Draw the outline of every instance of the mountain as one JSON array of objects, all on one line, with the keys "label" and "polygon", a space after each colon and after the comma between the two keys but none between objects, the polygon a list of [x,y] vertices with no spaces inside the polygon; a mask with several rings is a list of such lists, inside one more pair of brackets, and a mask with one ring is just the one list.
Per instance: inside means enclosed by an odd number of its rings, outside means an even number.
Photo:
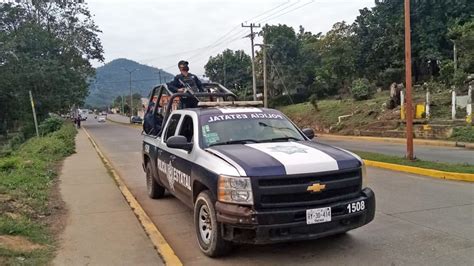
[{"label": "mountain", "polygon": [[86,105],[90,105],[96,107],[106,106],[111,104],[116,97],[120,95],[130,95],[129,82],[130,74],[127,70],[131,71],[135,70],[132,74],[132,93],[140,93],[143,97],[147,97],[153,87],[160,83],[159,73],[161,72],[161,76],[162,82],[168,82],[175,76],[158,68],[140,64],[131,60],[120,58],[121,59],[116,59],[96,69],[96,76],[94,80],[92,80],[89,89],[89,95],[86,99]]}]

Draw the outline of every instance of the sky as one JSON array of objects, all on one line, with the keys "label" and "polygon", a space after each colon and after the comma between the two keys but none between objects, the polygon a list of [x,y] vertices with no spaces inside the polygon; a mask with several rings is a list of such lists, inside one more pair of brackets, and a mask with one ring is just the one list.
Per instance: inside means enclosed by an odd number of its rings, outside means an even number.
[{"label": "sky", "polygon": [[[250,34],[250,28],[241,28],[241,23],[272,24],[285,24],[291,26],[297,31],[301,24],[306,30],[315,33],[329,31],[333,24],[342,20],[352,23],[362,8],[374,6],[374,0],[244,0],[236,1],[210,0],[86,0],[89,9],[94,16],[94,20],[102,31],[100,37],[104,47],[105,63],[109,62],[117,58],[127,58],[141,63],[159,68],[171,73],[177,73],[177,62],[182,59],[189,61],[190,72],[200,76],[204,75],[204,67],[210,56],[214,56],[228,48],[233,50],[242,49],[249,54],[251,50],[250,39],[245,37]],[[96,68],[104,63],[92,62]],[[261,43],[261,39],[257,37],[254,43]]]}]

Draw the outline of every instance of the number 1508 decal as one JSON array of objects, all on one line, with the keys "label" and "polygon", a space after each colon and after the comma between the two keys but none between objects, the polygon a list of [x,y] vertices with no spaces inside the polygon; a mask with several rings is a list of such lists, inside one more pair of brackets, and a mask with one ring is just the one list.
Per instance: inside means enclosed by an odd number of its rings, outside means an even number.
[{"label": "number 1508 decal", "polygon": [[352,213],[361,211],[365,210],[365,202],[363,201],[357,201],[359,202],[355,202],[348,204],[346,208],[347,208],[349,214]]}]

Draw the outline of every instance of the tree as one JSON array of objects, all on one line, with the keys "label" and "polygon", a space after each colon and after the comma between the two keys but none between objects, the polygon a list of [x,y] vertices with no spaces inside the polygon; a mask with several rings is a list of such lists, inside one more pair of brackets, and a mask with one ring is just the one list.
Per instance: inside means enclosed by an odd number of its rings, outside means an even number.
[{"label": "tree", "polygon": [[[267,51],[268,65],[268,82],[270,95],[275,96],[283,94],[284,92],[290,93],[299,85],[299,81],[297,77],[299,73],[298,67],[299,49],[300,47],[298,38],[293,28],[286,25],[267,25],[262,28],[261,34],[264,40],[264,44],[271,46]],[[262,54],[260,52],[257,57],[261,63]],[[286,92],[286,88],[290,91]]]},{"label": "tree", "polygon": [[459,86],[465,81],[465,79],[469,73],[474,73],[474,17],[470,21],[462,25],[459,24],[459,22],[454,25],[449,29],[448,34],[448,38],[455,42],[457,46],[458,54],[457,52],[458,61],[457,59],[458,68],[455,73],[453,68],[452,76],[454,83]]},{"label": "tree", "polygon": [[339,93],[348,93],[351,82],[355,75],[355,59],[354,40],[352,34],[352,27],[344,22],[333,24],[333,28],[325,35],[321,39],[317,44],[316,47],[321,57],[321,65],[315,69],[316,75],[316,90],[315,92],[318,96],[323,95],[323,96],[332,95]]},{"label": "tree", "polygon": [[251,58],[242,50],[233,51],[228,49],[214,57],[210,57],[205,66],[205,74],[213,81],[219,82],[228,88],[238,91],[250,86],[252,81],[251,64]]},{"label": "tree", "polygon": [[28,91],[32,91],[35,99],[37,112],[40,119],[44,119],[49,112],[57,112],[66,110],[75,104],[82,104],[88,92],[88,80],[94,74],[94,70],[89,62],[90,59],[103,60],[103,50],[97,35],[99,31],[85,5],[74,1],[27,1],[22,4],[0,3],[0,40],[2,44],[0,50],[0,122],[6,123],[11,126],[13,120],[28,121],[31,117],[29,104]]}]

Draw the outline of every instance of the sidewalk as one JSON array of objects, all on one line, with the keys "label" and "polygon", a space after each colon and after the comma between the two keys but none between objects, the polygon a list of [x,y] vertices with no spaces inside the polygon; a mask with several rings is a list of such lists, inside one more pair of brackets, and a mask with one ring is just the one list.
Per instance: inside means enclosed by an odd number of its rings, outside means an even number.
[{"label": "sidewalk", "polygon": [[83,130],[79,130],[76,140],[76,153],[65,160],[60,177],[60,187],[61,195],[67,206],[68,214],[65,229],[60,236],[60,247],[57,255],[53,262],[54,265],[163,265],[162,261],[140,224],[103,164]]}]

